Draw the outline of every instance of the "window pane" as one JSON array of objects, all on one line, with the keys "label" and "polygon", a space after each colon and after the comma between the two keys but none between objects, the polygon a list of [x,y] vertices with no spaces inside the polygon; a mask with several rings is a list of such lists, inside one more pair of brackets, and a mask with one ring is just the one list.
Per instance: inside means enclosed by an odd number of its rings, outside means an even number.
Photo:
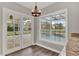
[{"label": "window pane", "polygon": [[7,35],[9,36],[13,36],[14,34],[13,30],[14,31],[13,21],[9,19],[7,22]]},{"label": "window pane", "polygon": [[[65,20],[60,18],[62,17],[60,15],[56,15],[54,19],[53,17],[51,29],[53,30],[51,30],[52,32],[51,40],[54,36],[55,41],[57,41],[60,42],[58,41],[63,42],[65,38],[64,39],[65,35],[65,25],[64,27],[65,23],[64,25]],[[58,17],[57,18],[57,16],[58,16]]]},{"label": "window pane", "polygon": [[23,21],[24,28],[23,29],[23,33],[26,34],[31,34],[31,20],[28,19],[30,18],[24,18]]},{"label": "window pane", "polygon": [[19,29],[20,31],[19,23],[20,19],[15,19],[15,20],[14,24],[15,22],[14,26],[15,28],[13,29],[15,29],[14,33],[15,35],[19,35]]},{"label": "window pane", "polygon": [[24,46],[27,46],[31,41],[30,42],[31,38],[31,20],[29,18],[25,17],[23,19],[23,42]]},{"label": "window pane", "polygon": [[13,19],[8,19],[7,22],[7,45],[8,43],[7,48],[9,49],[14,47],[14,36],[13,38],[14,34],[14,28],[13,23]]},{"label": "window pane", "polygon": [[41,21],[41,39],[46,39],[46,19],[42,18],[40,19]]},{"label": "window pane", "polygon": [[20,45],[20,17],[17,16],[19,15],[15,15],[19,18],[15,18],[14,21],[14,28],[15,40],[15,47],[19,47]]}]

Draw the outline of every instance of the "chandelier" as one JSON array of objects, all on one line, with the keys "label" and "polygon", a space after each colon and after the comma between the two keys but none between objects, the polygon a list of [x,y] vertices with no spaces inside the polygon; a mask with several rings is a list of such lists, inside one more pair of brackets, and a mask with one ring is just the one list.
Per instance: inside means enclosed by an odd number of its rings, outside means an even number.
[{"label": "chandelier", "polygon": [[37,4],[35,4],[35,6],[33,10],[32,11],[32,16],[37,17],[41,15],[41,10],[38,9]]}]

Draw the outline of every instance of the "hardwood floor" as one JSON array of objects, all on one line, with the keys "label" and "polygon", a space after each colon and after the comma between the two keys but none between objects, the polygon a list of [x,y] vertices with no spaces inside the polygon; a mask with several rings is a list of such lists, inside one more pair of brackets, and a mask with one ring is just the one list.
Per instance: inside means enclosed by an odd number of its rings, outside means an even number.
[{"label": "hardwood floor", "polygon": [[18,51],[10,54],[6,56],[58,56],[58,53],[48,50],[42,47],[40,47],[36,45],[32,46],[31,46],[24,49]]},{"label": "hardwood floor", "polygon": [[79,34],[75,34],[75,33],[71,35],[71,39],[69,40],[67,48],[67,56],[79,56]]}]

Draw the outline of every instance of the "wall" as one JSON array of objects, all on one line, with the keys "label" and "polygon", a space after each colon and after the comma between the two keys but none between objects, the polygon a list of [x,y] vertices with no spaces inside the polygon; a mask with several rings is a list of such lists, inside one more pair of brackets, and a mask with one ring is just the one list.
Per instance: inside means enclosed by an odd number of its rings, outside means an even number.
[{"label": "wall", "polygon": [[[17,4],[18,3],[12,2],[0,2],[0,30],[1,30],[0,34],[1,32],[0,36],[2,39],[2,26],[1,28],[2,24],[2,17],[3,13],[2,15],[3,8],[7,8],[11,9],[15,11],[21,12],[27,14],[28,15],[32,14],[30,12],[31,10],[27,8]],[[0,38],[1,43],[0,41],[0,55],[2,52],[2,48],[1,50],[2,46],[2,40]]]},{"label": "wall", "polygon": [[38,17],[34,17],[34,43],[36,43],[39,38],[39,18]]}]

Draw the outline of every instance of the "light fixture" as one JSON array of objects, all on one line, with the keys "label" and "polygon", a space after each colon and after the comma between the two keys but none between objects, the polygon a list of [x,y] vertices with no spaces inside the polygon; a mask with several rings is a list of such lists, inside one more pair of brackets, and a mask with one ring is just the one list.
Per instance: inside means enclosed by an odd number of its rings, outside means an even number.
[{"label": "light fixture", "polygon": [[35,5],[35,6],[33,10],[32,11],[32,16],[37,17],[41,15],[41,10],[38,9],[37,4],[36,2]]}]

